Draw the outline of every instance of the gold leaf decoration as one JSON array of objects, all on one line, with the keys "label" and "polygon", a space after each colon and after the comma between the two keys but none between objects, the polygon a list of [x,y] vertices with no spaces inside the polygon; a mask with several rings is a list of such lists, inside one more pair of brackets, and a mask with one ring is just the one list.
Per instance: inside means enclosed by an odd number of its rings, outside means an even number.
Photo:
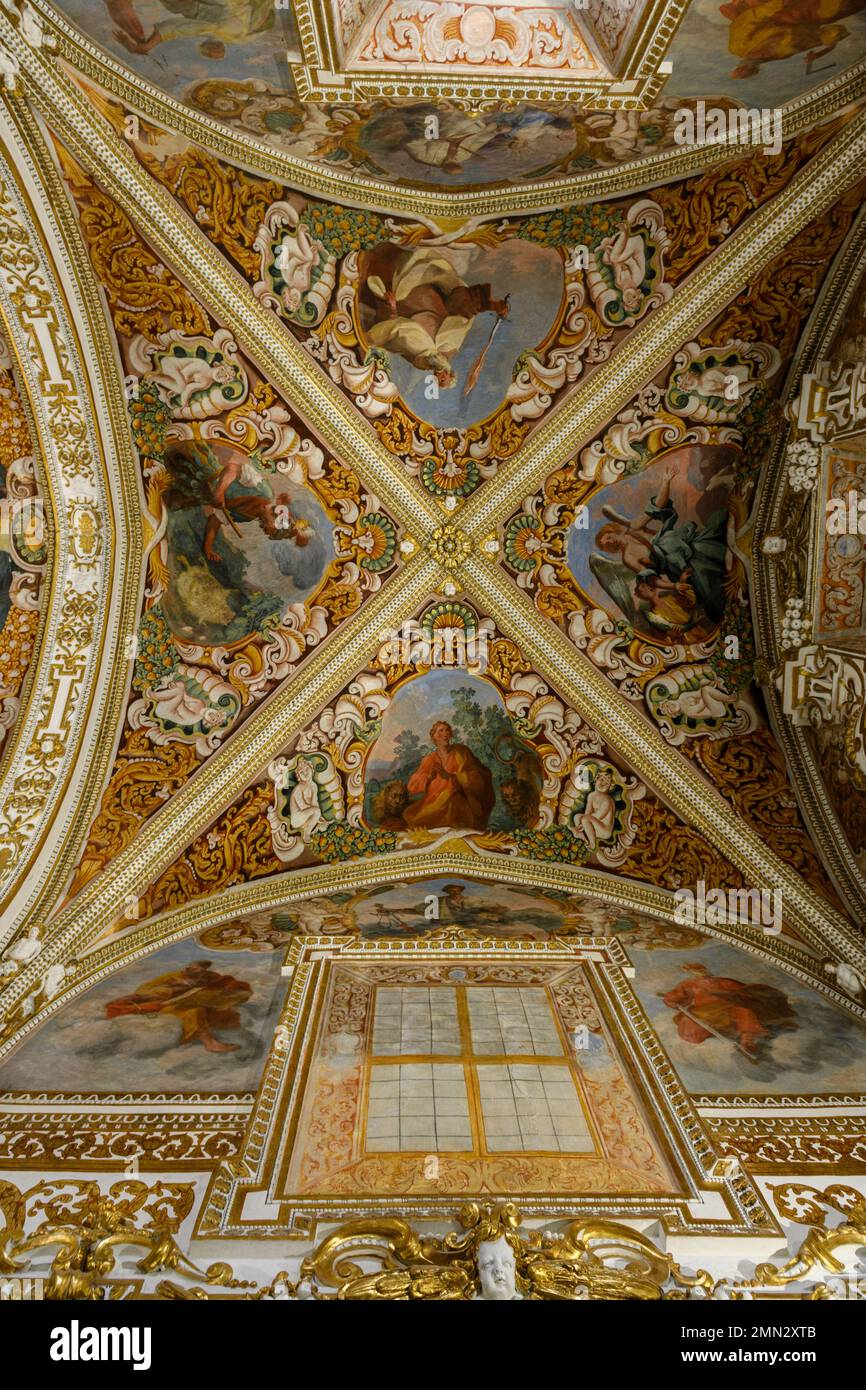
[{"label": "gold leaf decoration", "polygon": [[126,729],[114,770],[69,892],[72,897],[133,839],[141,823],[165,802],[171,794],[182,786],[198,765],[199,760],[193,747],[183,743],[152,744],[146,730]]},{"label": "gold leaf decoration", "polygon": [[674,813],[653,797],[647,796],[633,806],[633,822],[636,829],[636,839],[621,870],[624,875],[649,882],[658,887],[670,889],[703,881],[708,888],[739,888],[745,886],[745,880],[739,871],[714,850],[710,844],[694,830],[678,820]]},{"label": "gold leaf decoration", "polygon": [[847,234],[866,197],[865,179],[839,199],[823,217],[811,223],[787,244],[782,252],[751,280],[748,286],[701,336],[700,341],[705,345],[730,339],[762,340],[773,344],[785,360],[793,353],[802,324],[811,308],[830,261]]},{"label": "gold leaf decoration", "polygon": [[654,198],[664,210],[666,227],[671,240],[666,259],[669,278],[675,282],[691,271],[697,264],[739,226],[744,219],[784,187],[810,157],[819,151],[845,121],[841,119],[826,124],[784,144],[779,154],[767,156],[762,149],[721,170],[712,169],[693,178],[655,190]]},{"label": "gold leaf decoration", "polygon": [[117,331],[128,336],[140,332],[151,341],[156,341],[165,328],[165,315],[171,327],[188,334],[209,333],[212,327],[205,311],[171,271],[163,265],[141,239],[136,229],[120,208],[92,181],[64,147],[55,139],[55,146],[62,169],[79,209],[81,228],[89,249],[94,269],[106,292]]},{"label": "gold leaf decoration", "polygon": [[229,808],[210,830],[196,840],[179,860],[163,873],[145,899],[147,915],[226,888],[236,883],[246,882],[265,874],[279,872],[283,867],[273,852],[270,826],[266,817],[273,800],[273,786],[269,782],[247,789],[236,804]]},{"label": "gold leaf decoration", "polygon": [[779,857],[789,864],[840,910],[844,911],[810,842],[801,820],[795,797],[789,784],[782,753],[768,729],[759,729],[746,736],[722,740],[698,739],[685,751],[693,754],[721,793],[754,828]]}]

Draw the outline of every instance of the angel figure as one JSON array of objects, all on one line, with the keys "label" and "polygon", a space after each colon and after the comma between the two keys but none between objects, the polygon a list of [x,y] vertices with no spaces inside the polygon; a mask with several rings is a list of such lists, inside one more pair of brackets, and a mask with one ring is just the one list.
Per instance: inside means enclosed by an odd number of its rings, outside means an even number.
[{"label": "angel figure", "polygon": [[866,978],[845,961],[828,961],[824,967],[825,973],[834,979],[838,988],[855,1000],[866,998]]},{"label": "angel figure", "polygon": [[506,1236],[502,1235],[497,1238],[479,1242],[477,1249],[476,1264],[480,1289],[475,1299],[483,1301],[520,1301],[523,1296],[517,1289],[517,1274],[515,1253]]},{"label": "angel figure", "polygon": [[583,810],[575,819],[573,828],[576,835],[585,840],[591,852],[595,850],[599,842],[609,841],[614,835],[616,819],[616,802],[610,793],[613,786],[613,778],[610,770],[602,768],[597,773],[593,788],[589,793]]},{"label": "angel figure", "polygon": [[609,506],[601,508],[607,521],[597,533],[596,544],[603,555],[593,554],[588,559],[593,574],[633,626],[647,625],[652,632],[679,635],[706,620],[718,622],[724,609],[724,577],[727,552],[727,512],[723,507],[713,512],[703,526],[694,521],[682,522],[670,495],[671,483],[678,469],[671,463],[665,471],[663,485],[657,496],[651,498],[640,518],[632,523]]},{"label": "angel figure", "polygon": [[[679,373],[675,379],[675,383],[679,388],[696,394],[706,399],[717,398],[735,402],[739,410],[761,383],[759,379],[751,379],[749,365],[741,362],[719,366],[704,366],[699,370],[693,368]],[[734,381],[736,385],[732,394],[730,387]]]}]

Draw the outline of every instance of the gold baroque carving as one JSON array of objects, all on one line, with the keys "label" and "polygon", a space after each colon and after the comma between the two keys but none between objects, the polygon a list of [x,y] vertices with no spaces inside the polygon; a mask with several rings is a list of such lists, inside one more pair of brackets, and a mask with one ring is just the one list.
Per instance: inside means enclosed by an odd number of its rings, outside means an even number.
[{"label": "gold baroque carving", "polygon": [[213,328],[205,311],[175,275],[162,266],[142,240],[126,215],[84,172],[62,143],[55,139],[54,144],[62,170],[79,206],[82,230],[90,250],[94,271],[108,296],[116,331],[130,338],[139,331],[152,341],[157,341],[167,319],[172,328],[191,335],[208,333]]},{"label": "gold baroque carving", "polygon": [[671,278],[678,280],[695,268],[701,258],[733,232],[752,211],[783,190],[791,178],[844,124],[844,117],[838,117],[783,144],[779,155],[768,157],[763,151],[756,152],[722,170],[710,169],[678,184],[669,184],[656,190],[653,196],[663,209],[670,242],[667,257]]},{"label": "gold baroque carving", "polygon": [[107,1166],[133,1171],[140,1167],[186,1170],[211,1166],[236,1156],[241,1146],[245,1121],[243,1116],[196,1110],[195,1114],[169,1113],[147,1117],[139,1113],[104,1109],[85,1114],[52,1113],[49,1108],[31,1113],[3,1112],[0,1101],[0,1168],[49,1170],[93,1166],[103,1169]]},{"label": "gold baroque carving", "polygon": [[743,874],[720,855],[706,839],[687,826],[656,798],[649,797],[636,804],[634,811],[636,839],[623,866],[623,870],[654,884],[671,890],[703,880],[708,887],[737,888],[745,886]]},{"label": "gold baroque carving", "polygon": [[[202,1271],[185,1255],[174,1236],[193,1205],[195,1191],[193,1184],[156,1183],[151,1186],[131,1179],[114,1183],[104,1195],[96,1182],[84,1180],[43,1181],[22,1193],[14,1184],[0,1181],[0,1209],[5,1221],[0,1236],[0,1274],[21,1276],[33,1251],[55,1250],[42,1294],[46,1300],[99,1300],[120,1295],[135,1296],[142,1280],[121,1282],[114,1277],[118,1251],[131,1248],[145,1251],[136,1268],[143,1274],[167,1269],[205,1283],[236,1288],[249,1288],[250,1284],[236,1279],[229,1265],[219,1262]],[[42,1223],[28,1235],[25,1230],[26,1220],[43,1213]]]},{"label": "gold baroque carving", "polygon": [[[478,1267],[486,1246],[504,1244],[506,1264],[513,1263],[514,1297],[554,1301],[683,1298],[693,1290],[710,1291],[713,1281],[706,1271],[688,1276],[670,1256],[661,1253],[649,1238],[620,1223],[603,1219],[575,1220],[560,1234],[520,1230],[521,1214],[513,1203],[498,1206],[470,1203],[458,1210],[457,1219],[462,1230],[442,1236],[422,1236],[401,1218],[360,1218],[336,1228],[303,1263],[292,1296],[342,1300],[473,1300],[485,1297],[485,1289],[502,1287],[501,1297],[509,1296],[507,1280],[489,1280]],[[368,1274],[351,1257],[363,1248],[380,1266]]]},{"label": "gold baroque carving", "polygon": [[726,798],[757,831],[780,858],[790,865],[840,910],[844,910],[802,825],[796,799],[790,789],[784,760],[777,744],[768,730],[759,728],[748,735],[716,742],[706,739],[696,740],[691,752]]},{"label": "gold baroque carving", "polygon": [[763,267],[761,271],[702,335],[702,342],[710,342],[722,337],[760,337],[773,344],[785,359],[790,356],[795,346],[808,305],[814,300],[816,289],[825,273],[827,262],[840,246],[863,202],[866,183],[861,180],[846,192],[824,212],[799,231],[785,246],[778,257]]},{"label": "gold baroque carving", "polygon": [[[280,1277],[281,1297],[345,1301],[550,1299],[561,1301],[604,1299],[753,1299],[776,1289],[787,1289],[789,1297],[806,1300],[847,1297],[840,1254],[866,1241],[866,1207],[862,1194],[847,1185],[833,1185],[822,1191],[796,1183],[775,1188],[774,1200],[781,1216],[811,1227],[788,1261],[759,1263],[752,1279],[715,1278],[706,1270],[689,1273],[645,1236],[618,1222],[598,1218],[572,1222],[564,1232],[520,1231],[521,1217],[517,1207],[468,1204],[456,1214],[463,1231],[425,1237],[400,1218],[361,1218],[338,1227],[303,1261],[298,1282],[290,1286]],[[372,1272],[364,1271],[351,1257],[362,1251],[379,1265]],[[827,1222],[830,1211],[843,1221],[831,1228]],[[495,1270],[488,1261],[495,1251],[499,1256]]]}]

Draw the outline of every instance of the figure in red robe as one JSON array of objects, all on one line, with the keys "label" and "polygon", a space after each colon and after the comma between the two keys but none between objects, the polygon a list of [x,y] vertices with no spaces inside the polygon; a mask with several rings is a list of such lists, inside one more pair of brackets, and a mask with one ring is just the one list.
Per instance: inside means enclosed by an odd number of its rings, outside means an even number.
[{"label": "figure in red robe", "polygon": [[407,783],[408,792],[421,798],[410,803],[402,812],[404,823],[411,828],[485,829],[495,802],[495,795],[491,774],[467,746],[452,743],[453,730],[447,722],[439,721],[430,729],[435,751],[425,756]]},{"label": "figure in red robe", "polygon": [[701,963],[690,963],[682,967],[692,975],[662,996],[665,1004],[676,1011],[674,1019],[680,1039],[699,1045],[712,1036],[722,1036],[734,1042],[750,1056],[756,1056],[762,1044],[780,1032],[798,1028],[796,1018],[786,995],[772,986],[713,976]]},{"label": "figure in red robe", "polygon": [[219,1053],[237,1050],[238,1044],[222,1042],[213,1036],[212,1029],[235,1030],[241,1026],[239,1006],[247,1002],[253,990],[247,981],[212,971],[210,960],[196,960],[180,969],[147,981],[134,992],[111,1001],[106,1005],[106,1017],[110,1019],[128,1015],[164,1014],[176,1017],[181,1027],[180,1044],[199,1043],[209,1052]]}]

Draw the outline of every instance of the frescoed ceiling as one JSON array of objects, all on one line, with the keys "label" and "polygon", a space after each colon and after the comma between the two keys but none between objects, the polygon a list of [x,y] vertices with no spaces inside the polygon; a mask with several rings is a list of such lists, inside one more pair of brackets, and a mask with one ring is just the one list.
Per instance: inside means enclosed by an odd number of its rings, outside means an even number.
[{"label": "frescoed ceiling", "polygon": [[[162,1091],[202,1108],[208,1124],[224,1111],[210,1161],[231,1153],[224,1142],[238,1142],[287,990],[279,969],[288,948],[308,937],[320,944],[477,941],[482,935],[494,942],[619,942],[636,988],[688,1088],[708,1108],[743,1094],[810,1091],[814,1098],[857,1087],[866,1047],[863,1031],[826,999],[818,1001],[804,980],[793,978],[756,954],[743,953],[692,927],[594,899],[584,893],[445,875],[300,898],[279,909],[228,916],[216,906],[208,915],[209,926],[128,963],[105,980],[103,949],[86,955],[73,1000],[0,1068],[0,1106],[17,1104],[28,1093],[55,1104],[88,1091],[104,1097],[156,1100]],[[699,978],[732,976],[755,989],[751,1004],[768,1027],[752,1040],[743,1029],[738,1057],[719,1037],[698,1036],[678,1008],[689,1005],[688,990]],[[20,1147],[46,1122],[10,1123],[6,1116],[0,1165],[14,1164]],[[183,1130],[182,1112],[162,1114],[159,1131],[136,1135],[154,1158],[156,1141],[165,1144],[170,1126]],[[176,976],[188,993],[194,985],[209,1002],[169,1005],[169,984]],[[189,1157],[182,1149],[196,1140],[188,1131],[176,1158]],[[98,1147],[80,1157],[97,1161]]]},{"label": "frescoed ceiling", "polygon": [[[430,1201],[486,1192],[542,1217],[544,1192],[616,1215],[646,1198],[645,1214],[695,1235],[694,1204],[719,1198],[723,1233],[756,1237],[779,1227],[759,1178],[791,1166],[801,1123],[805,1164],[861,1173],[866,1040],[866,494],[865,321],[866,11],[853,0],[514,5],[374,0],[324,5],[143,0],[0,0],[0,232],[13,251],[0,265],[0,1164],[101,1165],[135,1151],[147,1166],[198,1166],[212,1184],[195,1217],[199,1236],[243,1240],[258,1219],[301,1230],[390,1194],[428,1192],[420,1150],[448,1155]],[[446,1100],[441,1135],[383,1112],[429,1056]],[[536,1067],[550,1129],[501,1125],[493,1090]],[[700,104],[723,119],[758,102],[770,125],[680,143]],[[807,1125],[841,1096],[853,1107],[815,1139]],[[304,1052],[303,1086],[289,1094],[285,1059]],[[722,1157],[745,1166],[715,1188]],[[278,1113],[300,1138],[284,1155]],[[60,1106],[87,1118],[53,1127]],[[846,525],[824,524],[838,501]]]},{"label": "frescoed ceiling", "polygon": [[[86,266],[99,285],[135,444],[144,565],[135,631],[126,636],[126,715],[101,750],[99,803],[66,841],[62,883],[38,901],[86,942],[206,896],[298,871],[441,848],[584,867],[673,893],[694,880],[726,892],[779,886],[785,937],[820,956],[843,954],[858,911],[806,824],[758,686],[750,593],[755,497],[784,409],[785,366],[828,287],[831,260],[853,235],[862,194],[851,140],[860,120],[848,105],[770,155],[741,148],[726,166],[632,195],[453,225],[342,205],[237,167],[180,134],[171,134],[88,82],[90,133],[125,156],[108,174],[70,125],[55,121],[44,154],[63,187]],[[847,182],[823,174],[850,158]],[[781,194],[803,186],[799,204]]]},{"label": "frescoed ceiling", "polygon": [[856,77],[866,56],[866,18],[859,0],[822,0],[822,4],[699,0],[597,0],[514,7],[436,0],[374,0],[360,5],[295,3],[199,4],[177,0],[70,0],[52,9],[60,49],[77,70],[108,84],[127,104],[167,116],[175,129],[190,112],[189,130],[231,130],[236,140],[219,143],[270,169],[290,167],[339,180],[348,199],[376,184],[455,190],[566,179],[667,152],[674,168],[686,153],[677,141],[677,111],[705,106],[780,109],[790,134],[808,127],[826,114],[825,88],[835,82],[848,98],[856,97]]}]

